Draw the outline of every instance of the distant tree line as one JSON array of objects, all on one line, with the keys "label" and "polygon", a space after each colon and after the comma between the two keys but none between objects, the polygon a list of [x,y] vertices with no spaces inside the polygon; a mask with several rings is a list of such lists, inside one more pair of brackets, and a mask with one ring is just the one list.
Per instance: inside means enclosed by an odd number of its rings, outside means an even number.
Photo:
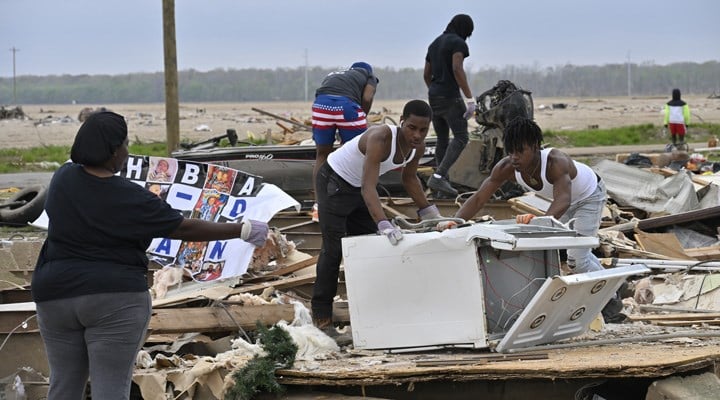
[{"label": "distant tree line", "polygon": [[[672,88],[680,88],[684,94],[707,95],[720,93],[720,63],[716,61],[701,63],[678,63],[667,65],[637,64],[611,64],[600,66],[582,66],[566,65],[546,68],[509,66],[502,68],[489,68],[471,72],[469,80],[475,96],[492,87],[500,80],[510,80],[539,97],[639,96],[670,95]],[[0,78],[0,104],[13,104],[15,95],[18,104],[66,104],[74,101],[80,104],[147,103],[164,102],[164,73],[158,72],[115,75],[76,75],[16,76],[14,89],[12,78]],[[300,67],[269,69],[217,69],[205,72],[190,70],[179,71],[179,96],[181,102],[241,102],[264,101],[300,101],[313,99],[315,90],[331,69],[316,67],[307,69]],[[427,98],[421,69],[376,68],[376,75],[381,79],[375,99],[398,99]]]}]

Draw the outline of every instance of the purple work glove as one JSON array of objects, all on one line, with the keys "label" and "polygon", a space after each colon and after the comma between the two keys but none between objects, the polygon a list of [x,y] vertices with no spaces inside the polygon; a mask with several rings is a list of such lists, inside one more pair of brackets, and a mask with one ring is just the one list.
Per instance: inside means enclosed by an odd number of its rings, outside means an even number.
[{"label": "purple work glove", "polygon": [[263,247],[267,239],[268,235],[269,228],[267,223],[259,221],[248,219],[250,220],[243,221],[242,225],[240,238],[245,241],[257,247]]},{"label": "purple work glove", "polygon": [[469,100],[468,100],[466,104],[467,108],[465,113],[463,114],[463,118],[468,119],[469,119],[473,116],[476,109],[476,105],[475,101]]},{"label": "purple work glove", "polygon": [[393,225],[387,220],[381,220],[377,225],[378,229],[378,233],[386,236],[392,245],[397,245],[399,241],[403,239],[403,234],[399,227]]},{"label": "purple work glove", "polygon": [[442,218],[442,216],[439,211],[436,205],[430,205],[426,207],[418,210],[418,215],[421,221],[433,219],[437,219]]}]

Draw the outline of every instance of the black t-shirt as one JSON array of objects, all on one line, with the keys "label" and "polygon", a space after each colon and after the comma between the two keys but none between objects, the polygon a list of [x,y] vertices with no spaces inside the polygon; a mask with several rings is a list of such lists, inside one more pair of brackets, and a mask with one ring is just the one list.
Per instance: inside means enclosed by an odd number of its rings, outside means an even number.
[{"label": "black t-shirt", "polygon": [[333,72],[325,77],[320,87],[316,91],[316,96],[321,95],[334,95],[346,97],[357,104],[362,105],[362,97],[365,86],[370,85],[376,88],[379,81],[375,76],[364,69],[360,68],[354,68],[346,70]]},{"label": "black t-shirt", "polygon": [[147,290],[147,257],[145,251],[154,237],[164,237],[174,231],[183,220],[183,216],[154,194],[130,180],[117,176],[102,178],[89,174],[78,164],[67,163],[56,171],[48,188],[45,208],[49,218],[48,236],[41,251],[32,279],[32,296],[36,302],[89,294],[113,292],[135,292]]},{"label": "black t-shirt", "polygon": [[465,59],[469,56],[469,50],[466,42],[458,35],[454,33],[444,33],[436,38],[430,45],[425,60],[431,64],[431,83],[429,87],[429,96],[440,96],[444,97],[457,98],[461,97],[458,85],[453,74],[452,63],[453,54],[458,52],[462,53]]}]

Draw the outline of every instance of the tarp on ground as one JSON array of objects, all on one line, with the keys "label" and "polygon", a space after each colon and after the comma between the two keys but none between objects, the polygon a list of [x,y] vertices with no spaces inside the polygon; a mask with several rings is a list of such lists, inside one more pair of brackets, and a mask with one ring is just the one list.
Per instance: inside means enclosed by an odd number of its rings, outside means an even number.
[{"label": "tarp on ground", "polygon": [[695,210],[699,208],[700,203],[691,178],[686,173],[678,173],[668,177],[634,167],[607,160],[602,160],[592,168],[605,180],[608,196],[621,206],[630,206],[651,213],[658,213],[677,214]]}]

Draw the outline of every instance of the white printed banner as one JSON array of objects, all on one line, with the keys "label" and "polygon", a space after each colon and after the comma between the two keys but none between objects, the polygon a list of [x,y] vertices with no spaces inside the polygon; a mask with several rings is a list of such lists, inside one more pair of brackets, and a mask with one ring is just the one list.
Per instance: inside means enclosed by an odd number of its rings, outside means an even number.
[{"label": "white printed banner", "polygon": [[[195,218],[217,222],[234,223],[249,219],[267,222],[278,212],[291,207],[300,208],[300,204],[277,186],[263,182],[261,177],[252,175],[230,168],[211,164],[179,160],[174,158],[130,155],[125,168],[119,174],[156,194],[187,218]],[[190,242],[165,238],[154,238],[147,250],[148,257],[162,265],[171,265],[188,269],[194,280],[209,281],[241,275],[246,272],[255,247],[240,239],[203,242]],[[47,228],[47,216],[44,212],[32,225]]]}]

